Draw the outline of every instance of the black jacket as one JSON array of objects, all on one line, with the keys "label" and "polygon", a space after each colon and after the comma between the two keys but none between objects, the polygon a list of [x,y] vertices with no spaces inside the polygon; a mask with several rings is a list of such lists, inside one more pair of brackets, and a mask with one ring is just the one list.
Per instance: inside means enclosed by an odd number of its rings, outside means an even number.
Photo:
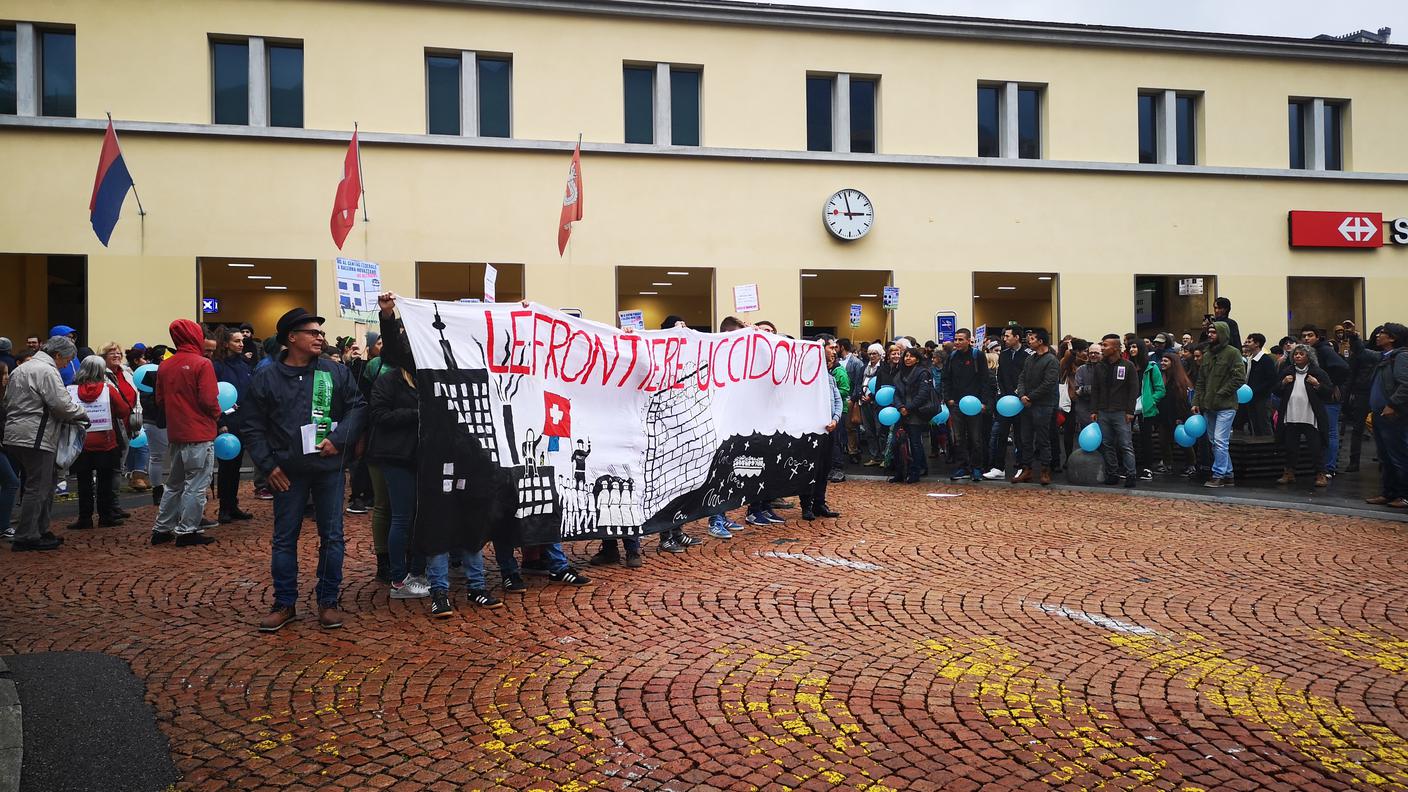
[{"label": "black jacket", "polygon": [[1322,339],[1315,347],[1318,366],[1326,372],[1332,381],[1334,389],[1327,403],[1331,404],[1338,403],[1349,395],[1347,387],[1350,381],[1351,374],[1349,365],[1330,342]]},{"label": "black jacket", "polygon": [[417,455],[419,426],[418,391],[407,383],[399,370],[391,370],[376,379],[371,390],[369,413],[369,438],[366,457],[370,463],[413,468],[417,467]]},{"label": "black jacket", "polygon": [[944,401],[956,403],[965,396],[970,395],[976,396],[986,406],[990,406],[994,399],[994,384],[988,370],[986,355],[981,353],[974,354],[971,348],[968,352],[954,351],[945,363],[941,378]]},{"label": "black jacket", "polygon": [[[1327,447],[1329,441],[1330,423],[1325,407],[1332,397],[1334,389],[1330,374],[1312,362],[1308,367],[1308,376],[1316,379],[1319,384],[1313,388],[1306,382],[1306,391],[1310,405],[1314,414],[1322,448]],[[1284,383],[1284,377],[1295,374],[1294,364],[1288,357],[1277,370],[1275,392],[1279,399],[1282,419],[1278,424],[1276,434],[1278,441],[1284,439],[1286,423],[1284,418],[1294,386],[1294,380],[1289,384]]]},{"label": "black jacket", "polygon": [[1276,360],[1267,352],[1260,359],[1251,363],[1247,377],[1247,382],[1253,393],[1253,401],[1261,401],[1269,398],[1278,383],[1277,368]]},{"label": "black jacket", "polygon": [[1017,389],[1013,395],[1018,396],[1026,396],[1035,405],[1056,406],[1062,394],[1056,388],[1056,383],[1061,377],[1061,362],[1056,359],[1056,353],[1048,349],[1044,355],[1039,355],[1034,352],[1029,355],[1023,364],[1021,374],[1017,382]]},{"label": "black jacket", "polygon": [[[332,472],[342,468],[365,423],[366,403],[357,384],[346,367],[339,363],[323,358],[316,359],[307,367],[294,368],[285,364],[286,350],[276,360],[255,373],[248,394],[241,399],[241,411],[245,412],[241,435],[255,465],[262,472],[267,474],[277,467],[289,475]],[[301,427],[312,422],[313,374],[315,370],[329,371],[334,382],[330,419],[340,425],[328,436],[340,453],[326,457],[302,452]]]},{"label": "black jacket", "polygon": [[[1133,415],[1142,388],[1141,375],[1133,364],[1121,358],[1112,363],[1104,359],[1094,365],[1093,376],[1090,381],[1091,389],[1091,404],[1093,412],[1121,412]],[[1120,370],[1125,372],[1122,380],[1119,375]]]},{"label": "black jacket", "polygon": [[1375,369],[1374,375],[1378,380],[1387,402],[1399,416],[1398,420],[1404,420],[1404,416],[1408,414],[1408,349],[1397,348],[1381,358]]},{"label": "black jacket", "polygon": [[921,415],[921,411],[927,407],[934,408],[936,404],[934,397],[932,372],[929,366],[921,361],[907,370],[902,367],[895,381],[896,394],[894,405],[906,409],[908,414],[905,420],[906,424],[927,423],[928,418]]},{"label": "black jacket", "polygon": [[241,355],[212,361],[217,381],[230,383],[236,387],[237,395],[237,410],[221,416],[220,423],[233,433],[240,434],[245,418],[238,407],[248,392],[253,379],[253,364]]},{"label": "black jacket", "polygon": [[999,353],[997,371],[997,396],[1015,395],[1019,380],[1025,361],[1033,354],[1031,350],[1022,345],[1015,349],[1003,348]]}]

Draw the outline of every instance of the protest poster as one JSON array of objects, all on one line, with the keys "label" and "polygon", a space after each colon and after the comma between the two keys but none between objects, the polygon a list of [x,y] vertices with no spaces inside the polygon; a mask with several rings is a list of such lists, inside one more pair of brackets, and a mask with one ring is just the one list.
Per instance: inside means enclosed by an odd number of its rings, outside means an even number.
[{"label": "protest poster", "polygon": [[760,309],[758,290],[756,284],[744,284],[734,286],[734,297],[735,313],[744,313],[755,312]]},{"label": "protest poster", "polygon": [[620,328],[624,329],[645,330],[643,310],[618,311],[618,320]]},{"label": "protest poster", "polygon": [[863,306],[860,304],[850,304],[850,311],[849,322],[851,328],[859,328],[861,324],[862,312]]},{"label": "protest poster", "polygon": [[442,303],[402,298],[398,304],[415,363],[420,405],[420,468],[416,533],[419,551],[440,552],[456,546],[477,547],[494,530],[513,530],[524,543],[643,535],[768,498],[799,494],[813,483],[821,440],[830,416],[830,392],[823,345],[746,329],[724,334],[702,334],[685,328],[628,333],[539,305]]},{"label": "protest poster", "polygon": [[335,259],[335,279],[337,288],[338,310],[339,317],[361,323],[371,323],[377,321],[378,308],[377,299],[381,291],[380,269],[377,263],[339,257]]},{"label": "protest poster", "polygon": [[882,307],[886,310],[896,310],[899,305],[899,287],[887,286],[883,290]]},{"label": "protest poster", "polygon": [[496,302],[496,289],[497,271],[494,266],[486,264],[483,282],[483,302],[490,303]]}]

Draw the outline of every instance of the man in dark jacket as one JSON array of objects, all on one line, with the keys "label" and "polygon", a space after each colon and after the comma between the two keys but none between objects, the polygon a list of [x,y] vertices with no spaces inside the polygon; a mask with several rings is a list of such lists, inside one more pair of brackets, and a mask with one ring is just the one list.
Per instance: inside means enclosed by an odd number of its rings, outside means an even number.
[{"label": "man in dark jacket", "polygon": [[[1011,326],[1003,329],[1002,340],[1003,347],[998,356],[996,397],[1015,395],[1024,364],[1032,355],[1032,350],[1023,344],[1025,335],[1019,326]],[[982,478],[989,480],[996,480],[1005,477],[1005,466],[1006,450],[1009,434],[1015,435],[1014,462],[1018,469],[1023,468],[1024,452],[1020,435],[1018,418],[1008,418],[994,411],[994,415],[987,449],[990,469]]]},{"label": "man in dark jacket", "polygon": [[1344,470],[1348,473],[1359,472],[1363,439],[1365,432],[1365,420],[1370,411],[1368,401],[1375,369],[1381,356],[1376,350],[1367,347],[1351,322],[1345,322],[1343,326],[1349,341],[1350,353],[1348,361],[1351,373],[1346,395],[1341,408],[1345,426],[1350,435],[1349,465]]},{"label": "man in dark jacket", "polygon": [[1260,333],[1249,333],[1243,348],[1247,360],[1247,383],[1252,389],[1252,400],[1239,409],[1242,418],[1249,427],[1253,436],[1267,436],[1271,434],[1270,408],[1270,399],[1278,381],[1276,360],[1265,351],[1266,337]]},{"label": "man in dark jacket", "polygon": [[1125,487],[1130,488],[1137,486],[1138,478],[1131,429],[1141,388],[1140,373],[1133,364],[1122,358],[1122,340],[1118,334],[1106,334],[1101,341],[1101,361],[1095,365],[1089,381],[1092,410],[1091,421],[1099,424],[1102,435],[1102,451],[1105,462],[1106,484],[1119,484],[1119,474],[1123,471]]},{"label": "man in dark jacket", "polygon": [[[953,352],[945,363],[941,380],[944,400],[950,410],[954,449],[955,468],[951,476],[952,481],[971,476],[974,482],[982,481],[985,452],[985,432],[988,414],[993,402],[993,389],[985,355],[973,352],[971,331],[965,328],[956,332]],[[977,415],[969,416],[963,413],[958,405],[964,397],[972,395],[983,405]]]},{"label": "man in dark jacket", "polygon": [[1339,422],[1342,402],[1347,394],[1351,376],[1349,364],[1327,338],[1324,332],[1312,325],[1305,325],[1301,331],[1302,343],[1312,347],[1316,353],[1319,365],[1330,376],[1333,386],[1333,392],[1324,405],[1329,425],[1329,438],[1325,453],[1325,468],[1327,475],[1333,477],[1338,472],[1339,442]]},{"label": "man in dark jacket", "polygon": [[1369,404],[1373,414],[1373,434],[1379,453],[1381,476],[1381,495],[1367,500],[1370,504],[1390,506],[1396,508],[1408,508],[1408,327],[1397,323],[1387,323],[1374,335],[1374,342],[1381,355],[1370,385]]},{"label": "man in dark jacket", "polygon": [[1204,415],[1207,422],[1207,432],[1213,451],[1212,477],[1205,483],[1205,487],[1214,488],[1233,485],[1233,470],[1229,450],[1231,433],[1238,406],[1237,392],[1246,379],[1246,368],[1239,349],[1228,342],[1229,330],[1226,322],[1215,322],[1208,332],[1209,345],[1203,354],[1195,385],[1193,413]]},{"label": "man in dark jacket", "polygon": [[286,348],[274,363],[255,372],[243,422],[247,447],[255,466],[267,476],[268,485],[274,492],[274,529],[271,567],[275,601],[270,613],[259,624],[260,631],[276,631],[294,618],[297,595],[297,546],[304,509],[312,492],[319,535],[319,553],[317,597],[320,624],[329,630],[341,626],[346,616],[338,609],[344,549],[343,530],[344,464],[364,425],[366,406],[360,388],[345,366],[322,357],[324,342],[323,319],[297,307],[280,318],[277,327],[279,340]]},{"label": "man in dark jacket", "polygon": [[189,319],[177,319],[170,324],[169,330],[176,352],[160,363],[154,397],[165,415],[169,445],[166,460],[167,476],[151,540],[152,545],[174,540],[177,547],[209,544],[215,540],[201,533],[201,521],[214,468],[213,445],[221,412],[218,402],[218,385],[212,362],[204,356],[205,336],[199,325]]},{"label": "man in dark jacket", "polygon": [[1052,460],[1051,437],[1052,417],[1058,401],[1059,362],[1049,346],[1049,336],[1045,328],[1033,328],[1026,331],[1026,346],[1032,353],[1025,357],[1014,392],[1022,401],[1023,407],[1020,418],[1022,453],[1017,459],[1019,467],[1026,458],[1028,466],[1021,469],[1013,479],[1013,484],[1030,481],[1035,471],[1040,468],[1039,483],[1044,486],[1051,484],[1051,464]]}]

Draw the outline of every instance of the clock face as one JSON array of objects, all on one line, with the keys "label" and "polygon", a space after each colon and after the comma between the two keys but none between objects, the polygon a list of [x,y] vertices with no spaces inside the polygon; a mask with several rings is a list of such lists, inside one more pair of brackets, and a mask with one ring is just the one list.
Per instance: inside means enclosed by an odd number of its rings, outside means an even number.
[{"label": "clock face", "polygon": [[869,198],[859,191],[847,188],[837,192],[829,198],[824,207],[823,217],[826,227],[836,238],[847,241],[859,239],[867,234],[874,222],[874,210]]}]

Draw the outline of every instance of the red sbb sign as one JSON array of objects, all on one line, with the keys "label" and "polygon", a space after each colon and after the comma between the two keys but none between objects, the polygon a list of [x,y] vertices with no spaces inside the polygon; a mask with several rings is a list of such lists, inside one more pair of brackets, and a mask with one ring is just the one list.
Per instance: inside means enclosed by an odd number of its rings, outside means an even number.
[{"label": "red sbb sign", "polygon": [[1383,222],[1382,212],[1367,212],[1290,211],[1289,216],[1290,247],[1369,248],[1383,247],[1384,243]]}]

